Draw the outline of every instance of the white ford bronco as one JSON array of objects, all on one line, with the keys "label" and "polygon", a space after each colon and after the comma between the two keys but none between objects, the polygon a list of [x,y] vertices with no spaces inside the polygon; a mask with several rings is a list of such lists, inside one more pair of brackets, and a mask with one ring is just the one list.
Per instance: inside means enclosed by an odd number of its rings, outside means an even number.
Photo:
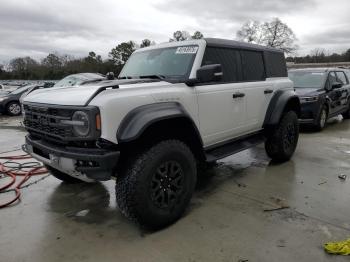
[{"label": "white ford bronco", "polygon": [[125,65],[118,78],[114,80],[100,80],[81,87],[63,87],[36,91],[27,96],[23,101],[24,124],[28,132],[23,150],[44,163],[53,175],[64,182],[93,181],[116,179],[116,197],[119,208],[126,216],[147,227],[157,228],[165,226],[177,220],[183,213],[188,205],[195,187],[197,178],[202,172],[203,163],[212,162],[264,142],[267,154],[275,163],[289,160],[296,149],[299,133],[298,117],[300,113],[300,102],[287,75],[286,65],[283,52],[275,49],[234,41],[218,39],[202,39],[188,41],[167,43],[140,49],[134,52]]}]

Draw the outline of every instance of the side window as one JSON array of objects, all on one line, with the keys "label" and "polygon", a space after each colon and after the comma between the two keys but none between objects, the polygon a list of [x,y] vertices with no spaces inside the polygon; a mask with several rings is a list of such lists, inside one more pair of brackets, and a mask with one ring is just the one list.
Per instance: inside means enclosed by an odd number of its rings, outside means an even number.
[{"label": "side window", "polygon": [[263,56],[263,52],[252,51],[242,50],[241,53],[242,58],[243,78],[244,81],[260,81],[265,80],[266,76],[265,71]]},{"label": "side window", "polygon": [[347,80],[345,75],[344,72],[338,72],[340,71],[336,72],[337,77],[337,81],[343,84],[343,85],[347,84]]},{"label": "side window", "polygon": [[332,86],[333,83],[336,82],[336,77],[335,72],[330,72],[329,75],[328,80],[330,85]]},{"label": "side window", "polygon": [[265,51],[265,61],[266,77],[288,77],[286,64],[284,54],[283,52]]},{"label": "side window", "polygon": [[222,82],[233,82],[240,81],[241,76],[240,69],[240,60],[239,51],[232,49],[227,48],[207,47],[203,58],[202,65],[221,64],[223,69],[223,75]]}]

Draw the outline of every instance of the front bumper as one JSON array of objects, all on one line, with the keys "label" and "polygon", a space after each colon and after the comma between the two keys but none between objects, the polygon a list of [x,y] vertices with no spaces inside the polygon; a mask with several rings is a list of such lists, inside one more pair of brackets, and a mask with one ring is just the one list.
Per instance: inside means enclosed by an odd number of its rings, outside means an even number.
[{"label": "front bumper", "polygon": [[315,124],[317,120],[319,114],[320,108],[320,106],[318,102],[312,102],[310,103],[301,103],[301,112],[299,122],[301,124]]},{"label": "front bumper", "polygon": [[50,144],[42,140],[37,140],[33,139],[29,136],[26,136],[25,144],[22,147],[23,150],[35,158],[43,163],[81,180],[89,182],[96,180],[104,181],[105,180],[109,180],[115,171],[120,154],[120,151],[113,151],[105,149],[93,148],[82,148],[58,146]]}]

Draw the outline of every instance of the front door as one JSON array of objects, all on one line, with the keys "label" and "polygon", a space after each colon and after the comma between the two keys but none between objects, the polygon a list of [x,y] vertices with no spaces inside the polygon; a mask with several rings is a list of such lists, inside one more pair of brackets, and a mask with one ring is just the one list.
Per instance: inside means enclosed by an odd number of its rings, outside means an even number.
[{"label": "front door", "polygon": [[246,97],[240,83],[230,83],[224,84],[217,83],[219,84],[212,84],[196,86],[196,91],[198,98],[199,119],[200,129],[203,139],[204,145],[207,146],[228,140],[241,135],[244,129],[246,110]]}]

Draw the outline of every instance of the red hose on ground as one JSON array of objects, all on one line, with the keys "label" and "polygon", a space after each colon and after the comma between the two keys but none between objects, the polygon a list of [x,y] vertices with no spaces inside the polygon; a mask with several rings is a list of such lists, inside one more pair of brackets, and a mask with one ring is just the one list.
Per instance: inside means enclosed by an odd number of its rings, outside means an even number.
[{"label": "red hose on ground", "polygon": [[[0,188],[0,193],[11,191],[15,191],[15,197],[11,200],[5,203],[0,204],[0,208],[6,207],[19,200],[20,200],[21,194],[20,190],[23,184],[27,181],[33,176],[38,175],[42,175],[48,173],[47,169],[42,166],[38,166],[39,162],[35,162],[19,163],[10,160],[18,160],[29,159],[32,157],[26,153],[25,155],[9,156],[4,157],[0,157],[0,159],[8,160],[4,163],[0,162],[0,174],[3,174],[11,178],[11,181],[7,184],[1,187]],[[11,185],[15,184],[17,176],[23,177],[22,179],[14,188],[10,189]],[[6,167],[6,164],[11,164],[17,164],[17,167],[11,168]]]}]

